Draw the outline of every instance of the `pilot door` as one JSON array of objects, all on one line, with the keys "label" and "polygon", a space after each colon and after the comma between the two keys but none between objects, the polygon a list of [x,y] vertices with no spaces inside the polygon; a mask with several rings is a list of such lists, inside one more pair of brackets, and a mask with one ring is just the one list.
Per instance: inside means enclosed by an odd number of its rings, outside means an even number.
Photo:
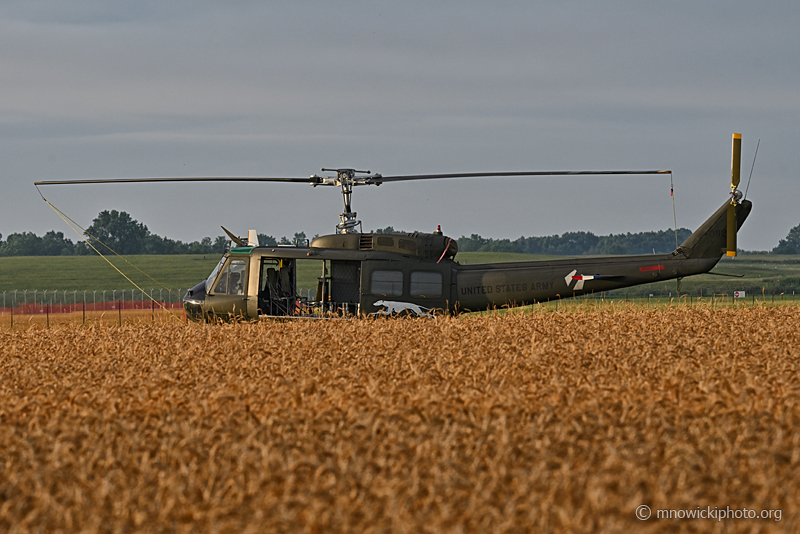
[{"label": "pilot door", "polygon": [[247,300],[248,264],[249,258],[241,258],[229,257],[217,277],[206,298],[205,305],[206,311],[218,316],[230,315],[235,316],[245,316],[247,312]]}]

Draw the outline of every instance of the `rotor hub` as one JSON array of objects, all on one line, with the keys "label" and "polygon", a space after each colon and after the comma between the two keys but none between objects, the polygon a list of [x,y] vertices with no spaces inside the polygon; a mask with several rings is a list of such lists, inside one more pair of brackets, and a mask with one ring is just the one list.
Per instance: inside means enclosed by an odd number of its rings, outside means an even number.
[{"label": "rotor hub", "polygon": [[[340,214],[340,223],[336,225],[336,232],[339,234],[356,233],[361,233],[361,221],[357,220],[356,213],[351,210],[352,188],[356,185],[367,185],[373,183],[375,178],[381,175],[371,175],[371,171],[361,171],[350,168],[342,168],[336,169],[322,168],[321,172],[336,172],[336,177],[320,177],[315,175],[311,178],[317,178],[318,182],[311,185],[328,185],[337,186],[341,188],[344,206],[344,212]],[[364,177],[357,177],[356,174],[364,174],[369,175]]]}]

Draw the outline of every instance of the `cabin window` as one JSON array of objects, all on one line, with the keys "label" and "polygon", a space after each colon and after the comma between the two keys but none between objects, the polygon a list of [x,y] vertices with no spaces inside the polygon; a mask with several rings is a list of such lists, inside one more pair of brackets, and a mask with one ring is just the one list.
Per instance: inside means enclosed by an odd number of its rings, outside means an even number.
[{"label": "cabin window", "polygon": [[422,271],[416,271],[411,273],[410,278],[410,294],[414,297],[440,297],[442,294],[443,278],[442,273],[438,272]]},{"label": "cabin window", "polygon": [[394,238],[390,237],[382,236],[378,236],[377,239],[377,245],[383,247],[394,247]]},{"label": "cabin window", "polygon": [[239,259],[232,259],[227,265],[220,275],[214,288],[213,292],[217,294],[244,295],[246,280],[246,261]]},{"label": "cabin window", "polygon": [[394,270],[374,270],[371,275],[371,282],[370,287],[371,293],[375,295],[392,296],[401,296],[403,293],[403,275],[402,271]]}]

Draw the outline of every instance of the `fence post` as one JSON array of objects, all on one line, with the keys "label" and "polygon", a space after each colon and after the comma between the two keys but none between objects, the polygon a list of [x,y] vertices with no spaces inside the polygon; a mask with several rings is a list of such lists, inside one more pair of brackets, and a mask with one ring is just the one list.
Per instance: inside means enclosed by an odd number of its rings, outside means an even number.
[{"label": "fence post", "polygon": [[118,301],[118,309],[119,325],[121,328],[121,305],[120,307],[121,301]]}]

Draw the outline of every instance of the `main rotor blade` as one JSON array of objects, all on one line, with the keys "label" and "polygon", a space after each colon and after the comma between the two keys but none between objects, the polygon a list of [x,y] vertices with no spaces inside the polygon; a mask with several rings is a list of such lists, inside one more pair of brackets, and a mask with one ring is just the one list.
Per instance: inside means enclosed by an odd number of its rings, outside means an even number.
[{"label": "main rotor blade", "polygon": [[248,245],[242,239],[236,236],[231,232],[223,226],[220,226],[231,239],[234,242],[241,247],[245,247]]},{"label": "main rotor blade", "polygon": [[671,170],[604,170],[602,171],[533,171],[499,172],[459,173],[441,174],[405,175],[373,177],[370,181],[371,183],[392,182],[397,181],[431,179],[452,178],[493,177],[532,176],[561,176],[584,175],[632,175],[655,174],[671,174]]},{"label": "main rotor blade", "polygon": [[302,183],[318,184],[322,182],[318,176],[306,178],[255,177],[184,177],[162,178],[132,178],[110,179],[64,180],[66,181],[36,181],[33,185],[51,185],[84,184],[121,183],[143,183],[166,182],[279,182]]},{"label": "main rotor blade", "polygon": [[[452,178],[535,176],[601,175],[633,175],[656,174],[671,174],[670,170],[606,170],[602,171],[529,171],[462,173],[411,175],[403,175],[387,176],[375,175],[359,178],[353,185],[379,184],[385,182],[431,179]],[[307,178],[261,177],[186,177],[140,178],[94,179],[51,181],[34,181],[35,186],[46,185],[98,184],[113,183],[148,183],[171,182],[272,182],[305,183],[315,185],[333,185],[329,182],[325,182],[324,177],[314,175]]]},{"label": "main rotor blade", "polygon": [[232,232],[223,226],[220,226],[231,239],[231,241],[232,241],[241,247],[246,247],[247,243],[244,242],[241,237],[234,236]]}]

